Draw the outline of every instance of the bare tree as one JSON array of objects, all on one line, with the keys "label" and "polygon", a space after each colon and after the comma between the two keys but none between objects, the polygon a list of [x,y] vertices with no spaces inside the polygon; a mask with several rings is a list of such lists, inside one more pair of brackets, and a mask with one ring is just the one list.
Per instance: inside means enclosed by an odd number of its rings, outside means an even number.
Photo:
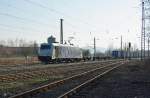
[{"label": "bare tree", "polygon": [[11,40],[11,39],[4,41],[6,40],[0,40],[0,56],[4,57],[5,55],[5,57],[16,56],[22,56],[26,58],[28,57],[26,56],[37,56],[38,54],[38,43],[37,45],[36,41],[27,41],[23,39],[18,39],[16,38],[15,40]]},{"label": "bare tree", "polygon": [[34,50],[33,50],[36,57],[38,54],[38,48],[39,50],[38,45],[35,40],[33,46],[34,44],[33,48],[34,46]]},{"label": "bare tree", "polygon": [[14,47],[15,46],[15,42],[13,40],[9,39],[7,41],[7,46],[12,47]]}]

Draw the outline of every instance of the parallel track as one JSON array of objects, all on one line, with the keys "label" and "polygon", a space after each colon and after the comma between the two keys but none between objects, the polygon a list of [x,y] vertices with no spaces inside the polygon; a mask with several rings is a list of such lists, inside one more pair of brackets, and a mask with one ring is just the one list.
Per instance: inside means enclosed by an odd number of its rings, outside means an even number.
[{"label": "parallel track", "polygon": [[[35,69],[31,70],[27,70],[25,69],[19,72],[6,74],[2,75],[0,75],[0,82],[11,82],[24,79],[33,79],[31,78],[42,76],[40,77],[51,75],[51,73],[50,68],[46,67],[48,68],[40,68],[36,70]],[[109,61],[109,63],[113,62],[115,61]],[[104,63],[106,62],[101,62]]]},{"label": "parallel track", "polygon": [[[76,75],[72,76],[68,78],[63,79],[49,84],[36,88],[13,96],[9,97],[12,98],[39,98],[37,97],[42,98],[40,97],[44,98],[43,95],[44,93],[44,96],[48,96],[45,94],[53,93],[51,97],[49,98],[55,98],[57,97],[62,98],[66,98],[67,95],[68,97],[71,93],[76,92],[77,89],[78,91],[78,88],[82,87],[83,83],[84,85],[90,82],[91,81],[92,81],[101,76],[121,65],[125,62],[123,61],[119,61],[119,62],[107,65],[99,68],[93,69],[89,71]],[[69,91],[67,90],[72,89]],[[68,93],[65,93],[66,92]]]},{"label": "parallel track", "polygon": [[83,91],[81,90],[87,87],[90,87],[91,85],[91,87],[96,84],[97,80],[106,74],[115,69],[122,65],[121,63],[120,65],[118,65],[109,69],[98,75],[93,78],[90,79],[81,84],[66,92],[58,97],[56,98],[84,98],[82,97],[87,98],[85,97],[88,92],[86,89],[86,92],[83,92],[79,94],[78,92]]}]

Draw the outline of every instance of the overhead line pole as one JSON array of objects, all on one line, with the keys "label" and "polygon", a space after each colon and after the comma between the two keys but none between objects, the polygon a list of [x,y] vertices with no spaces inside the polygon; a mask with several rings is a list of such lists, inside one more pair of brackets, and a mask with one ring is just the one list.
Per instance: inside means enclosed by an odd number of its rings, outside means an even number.
[{"label": "overhead line pole", "polygon": [[96,40],[94,36],[94,53],[93,60],[95,60],[96,54]]},{"label": "overhead line pole", "polygon": [[121,50],[121,58],[123,58],[122,47],[122,34],[121,36],[121,48],[120,46]]},{"label": "overhead line pole", "polygon": [[150,52],[149,49],[150,42],[150,38],[148,37],[148,59],[150,54],[149,53]]},{"label": "overhead line pole", "polygon": [[146,37],[149,37],[148,33],[149,35],[150,33],[150,28],[149,30],[150,26],[150,0],[142,0],[142,20],[141,35],[141,59],[146,59],[146,56],[149,56],[145,54],[148,52],[145,50],[148,50],[146,46],[147,46],[146,43],[147,45],[146,41]]},{"label": "overhead line pole", "polygon": [[141,61],[144,57],[145,59],[145,20],[144,7],[144,1],[142,0],[142,21],[141,34]]}]

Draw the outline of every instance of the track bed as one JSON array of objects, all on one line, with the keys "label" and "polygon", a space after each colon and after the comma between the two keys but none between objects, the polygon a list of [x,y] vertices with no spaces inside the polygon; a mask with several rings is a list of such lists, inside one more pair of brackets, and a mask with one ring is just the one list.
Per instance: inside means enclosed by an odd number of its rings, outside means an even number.
[{"label": "track bed", "polygon": [[[76,63],[64,64],[56,64],[42,65],[24,66],[20,67],[14,66],[9,66],[11,70],[6,70],[6,72],[2,72],[0,80],[0,97],[6,97],[11,96],[18,93],[34,88],[38,87],[45,84],[68,77],[84,72],[92,69],[97,68],[116,61],[115,60],[113,61],[105,61],[87,62]],[[5,70],[8,66],[1,68]]]},{"label": "track bed", "polygon": [[130,63],[120,67],[113,71],[108,74],[104,75],[105,76],[99,79],[93,83],[92,82],[92,87],[91,85],[87,86],[71,96],[68,98],[149,98],[150,94],[149,92],[150,90],[150,69],[149,62],[145,64],[144,64],[140,62],[134,61],[135,62],[130,62]]}]

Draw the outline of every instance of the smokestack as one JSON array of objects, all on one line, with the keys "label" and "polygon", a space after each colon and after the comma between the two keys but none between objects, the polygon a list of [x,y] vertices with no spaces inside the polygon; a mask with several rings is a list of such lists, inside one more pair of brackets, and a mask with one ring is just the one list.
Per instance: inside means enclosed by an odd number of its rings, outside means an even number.
[{"label": "smokestack", "polygon": [[60,19],[60,44],[63,44],[63,19]]}]

